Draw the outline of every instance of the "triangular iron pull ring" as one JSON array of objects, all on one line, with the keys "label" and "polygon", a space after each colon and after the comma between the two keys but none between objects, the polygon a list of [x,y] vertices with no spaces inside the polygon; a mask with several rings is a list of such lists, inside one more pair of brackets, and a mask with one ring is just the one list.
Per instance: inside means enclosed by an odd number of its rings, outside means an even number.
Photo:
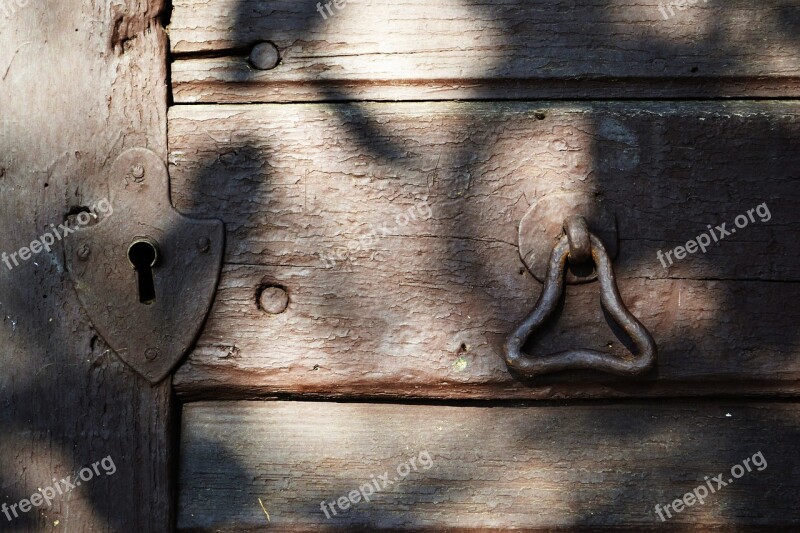
[{"label": "triangular iron pull ring", "polygon": [[528,337],[536,332],[555,311],[564,292],[565,280],[565,270],[570,250],[570,243],[567,235],[563,236],[552,251],[543,290],[533,311],[517,328],[508,340],[505,347],[505,359],[508,366],[526,377],[532,377],[548,373],[566,370],[597,370],[614,374],[634,376],[644,373],[655,364],[657,353],[656,344],[649,332],[628,310],[622,302],[608,255],[601,241],[594,234],[590,234],[592,258],[595,264],[600,285],[601,304],[613,319],[632,339],[638,351],[632,360],[624,360],[599,351],[584,349],[572,350],[539,356],[523,353],[522,349]]}]

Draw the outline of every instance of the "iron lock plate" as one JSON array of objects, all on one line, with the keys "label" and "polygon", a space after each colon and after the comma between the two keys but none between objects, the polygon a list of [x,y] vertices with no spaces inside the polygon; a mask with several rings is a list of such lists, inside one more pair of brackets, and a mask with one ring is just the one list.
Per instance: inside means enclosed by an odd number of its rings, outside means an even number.
[{"label": "iron lock plate", "polygon": [[[90,213],[97,222],[78,231],[73,238],[65,239],[66,264],[80,301],[97,331],[122,360],[153,384],[159,382],[169,375],[193,344],[211,307],[221,270],[224,246],[224,224],[216,219],[198,220],[181,215],[171,205],[169,194],[169,178],[167,168],[158,155],[149,150],[139,148],[126,151],[116,159],[109,176],[104,176],[102,182],[83,187],[81,196],[83,205],[97,205],[105,200],[110,208],[108,213]],[[155,254],[149,264],[136,265],[143,252]]]}]

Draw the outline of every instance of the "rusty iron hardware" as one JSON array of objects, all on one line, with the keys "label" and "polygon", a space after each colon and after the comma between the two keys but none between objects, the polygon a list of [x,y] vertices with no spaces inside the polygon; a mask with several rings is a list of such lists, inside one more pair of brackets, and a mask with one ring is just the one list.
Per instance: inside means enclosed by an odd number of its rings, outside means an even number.
[{"label": "rusty iron hardware", "polygon": [[158,155],[147,149],[131,149],[120,155],[114,163],[109,176],[99,176],[81,191],[82,203],[87,206],[107,201],[109,213],[90,213],[97,223],[82,228],[64,241],[67,267],[79,298],[95,328],[112,350],[135,371],[153,383],[159,382],[169,375],[193,344],[211,307],[221,269],[224,244],[224,227],[222,221],[211,219],[201,220],[185,217],[173,209],[169,195],[169,178],[167,168]]},{"label": "rusty iron hardware", "polygon": [[[655,342],[649,332],[626,308],[619,294],[609,256],[601,240],[589,231],[586,219],[579,215],[568,217],[564,223],[565,233],[552,250],[543,289],[533,311],[517,328],[508,340],[505,347],[505,359],[508,366],[526,377],[532,377],[556,371],[586,369],[630,376],[644,373],[655,364],[657,349]],[[599,281],[602,306],[633,341],[638,351],[632,359],[624,360],[599,351],[584,349],[571,350],[548,355],[536,356],[524,353],[522,349],[528,338],[543,325],[556,309],[564,292],[567,261],[587,261],[589,257],[593,260]]]},{"label": "rusty iron hardware", "polygon": [[[616,219],[593,194],[582,191],[572,191],[549,194],[537,200],[520,221],[518,237],[520,257],[528,269],[539,282],[545,281],[551,253],[554,246],[563,234],[564,213],[574,213],[582,215],[587,221],[589,230],[603,241],[610,258],[614,259],[618,253]],[[573,260],[568,263],[566,278],[567,284],[581,284],[597,280],[597,274],[589,260],[589,251],[575,251],[580,255],[581,263]]]}]

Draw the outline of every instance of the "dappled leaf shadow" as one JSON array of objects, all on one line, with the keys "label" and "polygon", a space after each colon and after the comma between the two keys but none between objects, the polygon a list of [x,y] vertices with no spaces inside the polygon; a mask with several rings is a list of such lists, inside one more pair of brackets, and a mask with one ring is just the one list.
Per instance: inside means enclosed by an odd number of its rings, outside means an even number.
[{"label": "dappled leaf shadow", "polygon": [[[163,509],[154,509],[143,495],[151,484],[161,486],[164,480],[145,479],[142,475],[171,476],[162,468],[169,423],[162,413],[145,414],[156,405],[168,405],[165,389],[153,390],[105,348],[79,311],[62,258],[53,253],[45,264],[3,273],[1,308],[4,329],[0,340],[4,346],[26,346],[25,357],[13,360],[0,379],[4,455],[44,457],[41,468],[29,474],[13,470],[23,459],[1,464],[0,481],[3,501],[18,501],[51,475],[81,467],[114,451],[121,473],[105,481],[99,481],[87,492],[89,505],[106,519],[112,531],[145,530],[163,521]],[[774,161],[752,161],[724,181],[727,202],[714,220],[694,215],[681,223],[689,239],[707,223],[725,220],[760,201],[774,202],[775,228],[750,236],[786,245],[786,230],[797,215],[797,177],[790,168],[796,163],[797,134],[790,126],[766,122],[757,130],[775,143]],[[696,186],[692,180],[682,181],[675,168],[674,181],[660,188],[643,183],[642,205],[631,206],[618,180],[639,177],[642,167],[619,168],[620,159],[611,158],[601,122],[592,126],[597,142],[590,148],[592,184],[618,208],[622,237],[671,223],[678,205],[691,203]],[[684,42],[641,36],[635,48],[684,59],[667,67],[694,77],[734,76],[748,56],[726,37],[726,20],[719,20],[704,40]],[[0,175],[4,205],[16,205],[14,213],[31,212],[28,228],[17,228],[2,239],[3,249],[15,249],[34,233],[54,222],[75,203],[72,181],[51,184],[63,195],[35,201],[23,191],[42,185],[21,180],[23,169],[1,160],[6,169]],[[236,147],[253,166],[241,169],[235,182],[219,183],[215,170],[229,164],[224,155],[205,163],[206,168],[197,176],[190,203],[210,208],[203,214],[227,219],[227,211],[241,206],[213,204],[219,195],[206,195],[210,187],[230,197],[258,195],[274,171],[267,168],[270,154],[256,150],[242,137]],[[448,209],[470,213],[469,172],[492,157],[490,138],[477,136],[465,141],[444,158],[448,165],[438,170],[450,188]],[[578,58],[558,56],[570,39],[580,39],[586,21],[594,27],[614,25],[607,12],[595,5],[575,21],[571,10],[547,13],[556,22],[569,23],[574,32],[542,36],[554,54],[541,59],[569,70],[572,59],[591,66],[599,49],[613,47],[613,35],[586,40],[587,56]],[[374,121],[357,103],[348,103],[346,122],[365,153],[396,167],[402,176],[406,148],[390,129]],[[480,216],[461,216],[435,229],[452,237],[436,262],[461,261],[471,265],[463,284],[481,286],[494,275],[466,242],[482,233]],[[742,460],[738,447],[713,437],[669,450],[669,460],[679,470],[686,456],[702,455],[711,464],[734,464]],[[759,477],[747,490],[725,495],[751,524],[764,519],[769,511],[753,493],[782,497],[779,477]],[[720,336],[741,334],[745,340],[748,325],[760,318],[761,309],[749,308],[747,297],[724,304],[734,312],[704,327],[723,331]],[[798,9],[786,0],[771,28],[796,48],[800,40]],[[654,251],[667,242],[656,234],[653,249],[626,250],[624,241],[618,267],[621,272],[655,262]],[[610,525],[601,520],[609,506],[582,500],[572,525],[589,527]],[[727,286],[740,282],[730,278],[733,266],[723,253],[693,259],[716,271],[713,280]],[[749,281],[777,282],[793,271],[764,256]],[[508,4],[479,6],[489,14],[501,9],[515,11],[520,21],[540,15],[544,7],[520,1]],[[797,333],[789,330],[783,338],[747,340],[780,356],[797,345]],[[416,524],[369,514],[368,509],[343,526],[365,528]],[[607,439],[623,436],[633,441],[647,437],[654,428],[596,425]],[[251,36],[257,16],[251,2],[241,2],[242,10],[233,14],[235,31]],[[637,517],[648,511],[623,508],[641,488],[632,481],[615,498],[616,511]],[[339,101],[357,100],[322,77],[316,83],[324,100]],[[298,41],[325,22],[315,14],[317,2],[304,1],[309,14],[305,25],[295,29]],[[797,428],[789,422],[763,428],[763,438],[797,439]],[[727,56],[739,59],[727,61],[725,73],[707,72],[696,64],[697,58]],[[499,77],[516,67],[541,68],[541,64],[521,64],[512,54],[505,64],[485,64],[486,71]],[[228,258],[233,257],[250,229],[229,226]],[[504,123],[486,124],[481,116],[463,127],[467,131],[491,131],[502,138]],[[559,449],[559,443],[548,441],[533,428],[524,435],[533,449]],[[235,457],[217,453],[208,459],[244,476],[245,469]],[[493,317],[496,323],[509,329],[528,310],[521,307]],[[505,46],[522,48],[528,44],[522,27],[508,28]],[[47,518],[28,516],[12,524],[15,531],[43,528]],[[460,488],[458,471],[445,482],[431,482],[430,493]],[[780,175],[767,195],[757,174],[762,167]],[[637,206],[651,214],[634,225],[626,225],[630,211]],[[707,149],[684,157],[702,166],[712,140],[705,139]],[[497,95],[491,90],[477,89],[469,99],[490,101]],[[797,464],[775,464],[771,472],[797,472]],[[123,509],[118,502],[134,483],[133,501]],[[741,145],[721,149],[718,155],[747,149],[747,139],[741,136]],[[310,502],[297,511],[310,517],[319,510]],[[349,316],[357,311],[332,305],[329,312]],[[343,276],[329,276],[327,282],[334,293]],[[34,150],[12,139],[4,139],[16,150]],[[676,342],[679,349],[693,349],[677,339],[657,339],[662,343]],[[716,188],[701,189],[706,199],[715,197]],[[21,225],[21,219],[7,214],[9,226]],[[788,300],[769,302],[777,307],[795,305]],[[629,56],[632,71],[643,56]],[[415,502],[401,496],[398,503],[410,506]],[[80,176],[81,165],[72,163],[71,170]],[[533,387],[550,385],[548,380],[528,384]],[[527,286],[537,292],[536,283],[528,280]],[[665,194],[675,204],[664,206]],[[658,145],[640,145],[641,151]],[[37,205],[18,208],[29,201]],[[636,132],[640,139],[649,132]],[[531,178],[546,181],[546,175]],[[352,486],[342,482],[342,491]]]}]

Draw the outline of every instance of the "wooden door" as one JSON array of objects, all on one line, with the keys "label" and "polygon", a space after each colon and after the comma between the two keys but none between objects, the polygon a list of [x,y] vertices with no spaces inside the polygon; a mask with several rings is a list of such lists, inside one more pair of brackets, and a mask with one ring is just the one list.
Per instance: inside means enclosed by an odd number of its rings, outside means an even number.
[{"label": "wooden door", "polygon": [[[169,163],[172,202],[182,214],[226,222],[225,260],[214,304],[198,342],[171,379],[153,387],[130,371],[105,345],[78,304],[59,251],[4,271],[0,295],[9,368],[3,374],[2,498],[12,506],[45,484],[110,455],[118,468],[9,523],[18,530],[143,531],[507,531],[688,528],[726,530],[798,527],[798,296],[798,187],[800,7],[788,0],[748,4],[592,1],[360,1],[244,0],[103,3],[71,0],[51,9],[11,2],[0,34],[1,188],[5,200],[5,250],[16,251],[81,204],[74,191],[84,176],[102,174],[125,148],[148,147]],[[566,192],[586,194],[616,216],[619,253],[613,263],[623,301],[651,332],[660,350],[654,370],[633,379],[586,371],[525,378],[510,372],[503,359],[504,341],[534,306],[542,286],[524,266],[518,244],[519,222],[539,200]],[[567,286],[562,310],[529,348],[543,354],[574,348],[600,349],[625,358],[627,345],[600,306],[597,283]],[[714,242],[693,251],[703,234]]]},{"label": "wooden door", "polygon": [[[167,38],[162,26],[165,4],[160,1],[130,1],[68,0],[53,2],[4,1],[0,3],[0,179],[2,234],[0,243],[11,268],[4,261],[0,273],[0,290],[2,363],[0,367],[0,531],[166,531],[170,530],[174,484],[172,438],[174,415],[170,380],[153,387],[129,369],[99,337],[79,304],[67,271],[62,239],[75,237],[58,228],[85,206],[76,191],[87,178],[105,173],[118,154],[129,148],[146,147],[166,158]],[[31,243],[57,231],[60,237],[49,251]],[[80,472],[89,467],[88,480],[80,482]],[[40,499],[45,490],[48,496],[49,505]]]}]

